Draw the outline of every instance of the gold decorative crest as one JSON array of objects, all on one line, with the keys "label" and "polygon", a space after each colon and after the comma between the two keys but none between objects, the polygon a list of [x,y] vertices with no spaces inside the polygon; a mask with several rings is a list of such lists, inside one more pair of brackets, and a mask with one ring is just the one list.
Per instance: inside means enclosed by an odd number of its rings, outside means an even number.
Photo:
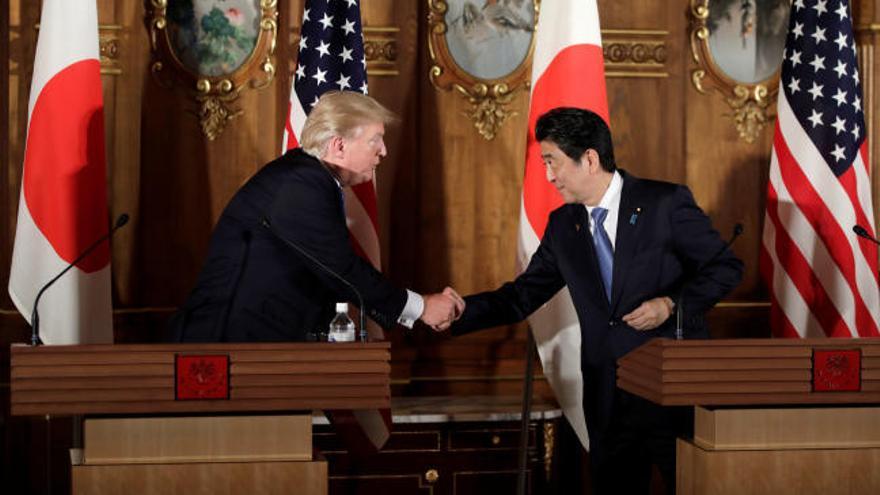
[{"label": "gold decorative crest", "polygon": [[[494,139],[498,130],[509,117],[517,113],[508,107],[516,91],[529,88],[530,57],[534,49],[534,30],[539,10],[539,0],[509,1],[488,3],[480,9],[472,1],[450,2],[439,0],[427,0],[429,9],[428,21],[429,25],[428,44],[432,65],[429,72],[430,82],[440,90],[455,90],[472,105],[464,114],[470,119],[481,136],[488,141]],[[508,50],[504,52],[497,50],[503,43]]]},{"label": "gold decorative crest", "polygon": [[[254,0],[253,20],[259,19],[256,30],[251,34],[247,9],[215,6],[201,18],[195,19],[193,9],[178,8],[169,13],[169,0],[150,0],[146,20],[149,31],[152,55],[151,72],[158,83],[165,88],[173,88],[176,81],[188,88],[199,107],[197,113],[203,134],[210,140],[216,139],[223,131],[228,123],[244,111],[234,108],[234,103],[243,88],[259,90],[267,87],[275,77],[276,69],[274,60],[277,32],[277,0]],[[204,30],[208,27],[205,38],[213,37],[212,41],[221,41],[201,46],[202,40],[194,34],[194,29]]]},{"label": "gold decorative crest", "polygon": [[[724,30],[726,39],[716,41],[716,47],[741,42],[744,47],[750,37],[765,36],[767,44],[784,42],[784,38],[761,34],[760,26],[780,22],[779,15],[768,15],[774,9],[787,12],[783,20],[787,20],[788,0],[776,0],[757,4],[734,2],[722,2],[718,0],[691,0],[690,19],[690,42],[693,60],[697,67],[691,71],[691,79],[694,86],[700,93],[707,94],[713,89],[721,94],[733,112],[725,115],[731,118],[740,138],[748,143],[753,143],[774,116],[775,103],[779,82],[779,65],[765,67],[761,70],[756,69],[746,78],[729,75],[733,62],[718,58],[719,54],[714,52],[710,40],[713,26],[723,21],[737,28]],[[731,9],[739,9],[735,15],[723,15],[720,11],[711,13],[714,5],[727,9],[726,14],[730,14]]]}]

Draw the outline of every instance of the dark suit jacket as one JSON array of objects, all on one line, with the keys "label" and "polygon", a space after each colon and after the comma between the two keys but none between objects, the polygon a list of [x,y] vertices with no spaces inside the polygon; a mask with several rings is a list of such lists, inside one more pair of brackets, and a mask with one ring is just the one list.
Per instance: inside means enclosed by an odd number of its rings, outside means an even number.
[{"label": "dark suit jacket", "polygon": [[[318,259],[356,287],[362,293],[369,316],[386,329],[394,325],[406,302],[406,291],[393,285],[352,250],[346,225],[341,191],[330,172],[316,159],[296,148],[266,165],[237,192],[225,209],[212,234],[208,255],[195,287],[171,324],[175,340],[201,342],[228,341],[290,341],[305,340],[307,333],[326,330],[334,313],[334,301],[357,300],[349,289],[279,239],[288,239]],[[271,222],[272,232],[261,224],[264,217]]]},{"label": "dark suit jacket", "polygon": [[452,327],[452,334],[459,335],[478,329],[521,321],[550,299],[564,286],[568,286],[579,320],[582,337],[581,358],[584,377],[584,405],[593,449],[602,443],[596,436],[608,423],[615,388],[616,360],[654,337],[674,337],[675,318],[671,317],[655,330],[638,332],[620,319],[648,299],[667,295],[676,300],[684,283],[685,338],[709,338],[702,314],[740,282],[743,264],[727,249],[697,273],[697,269],[724,248],[724,242],[712,227],[709,219],[695,203],[691,193],[685,186],[637,178],[620,171],[623,179],[615,247],[610,305],[604,292],[585,207],[580,204],[567,204],[552,212],[544,235],[526,270],[517,278],[496,290],[466,297],[466,311]]}]

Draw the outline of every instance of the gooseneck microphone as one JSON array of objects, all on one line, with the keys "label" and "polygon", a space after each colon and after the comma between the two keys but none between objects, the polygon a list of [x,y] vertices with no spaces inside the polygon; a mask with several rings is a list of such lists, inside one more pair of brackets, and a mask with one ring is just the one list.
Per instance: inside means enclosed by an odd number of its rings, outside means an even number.
[{"label": "gooseneck microphone", "polygon": [[675,340],[683,340],[683,299],[684,291],[697,276],[709,265],[721,256],[724,252],[728,250],[735,241],[742,233],[744,229],[743,225],[739,222],[734,225],[733,232],[729,240],[711,257],[706,261],[700,264],[694,273],[693,277],[688,281],[683,284],[678,293],[678,297],[676,303],[676,317]]},{"label": "gooseneck microphone", "polygon": [[880,241],[871,235],[865,228],[857,224],[852,227],[852,231],[860,237],[868,240],[876,244],[880,245]]},{"label": "gooseneck microphone", "polygon": [[117,219],[113,227],[108,232],[97,239],[89,246],[75,259],[65,268],[53,278],[43,285],[37,295],[34,302],[31,318],[31,325],[32,329],[31,342],[31,346],[37,346],[42,344],[39,335],[39,322],[38,305],[41,298],[47,289],[66,273],[81,261],[102,243],[109,240],[119,228],[127,224],[129,220],[129,214],[123,213]]},{"label": "gooseneck microphone", "polygon": [[359,313],[359,335],[362,342],[366,342],[367,338],[367,334],[365,316],[366,309],[363,298],[359,290],[351,283],[296,243],[288,239],[274,230],[268,217],[263,217],[261,223],[272,235],[288,246],[292,248],[302,256],[317,266],[325,272],[341,282],[354,293],[358,300],[360,310]]}]

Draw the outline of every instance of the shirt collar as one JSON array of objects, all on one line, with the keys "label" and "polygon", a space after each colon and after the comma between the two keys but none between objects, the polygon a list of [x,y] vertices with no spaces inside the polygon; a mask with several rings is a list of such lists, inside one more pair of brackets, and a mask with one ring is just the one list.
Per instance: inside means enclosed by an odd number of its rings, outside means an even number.
[{"label": "shirt collar", "polygon": [[[612,208],[616,208],[619,203],[618,199],[619,199],[622,188],[622,184],[623,180],[619,172],[615,170],[613,173],[611,181],[608,186],[599,203],[596,207],[600,207],[610,211]],[[594,207],[586,206],[588,212],[591,212]]]}]

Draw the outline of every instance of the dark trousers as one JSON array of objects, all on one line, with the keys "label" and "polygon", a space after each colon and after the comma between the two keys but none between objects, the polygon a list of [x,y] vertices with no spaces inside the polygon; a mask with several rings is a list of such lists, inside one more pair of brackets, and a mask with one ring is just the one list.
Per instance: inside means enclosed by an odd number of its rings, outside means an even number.
[{"label": "dark trousers", "polygon": [[[675,460],[676,449],[674,440],[679,436],[691,437],[693,426],[693,415],[691,407],[663,407],[622,390],[616,389],[613,407],[607,428],[598,434],[596,449],[591,446],[591,454],[594,495],[615,494],[648,494],[650,490],[652,466],[656,465],[659,469],[667,495],[675,494],[676,473]],[[591,435],[591,440],[597,435]]]}]

